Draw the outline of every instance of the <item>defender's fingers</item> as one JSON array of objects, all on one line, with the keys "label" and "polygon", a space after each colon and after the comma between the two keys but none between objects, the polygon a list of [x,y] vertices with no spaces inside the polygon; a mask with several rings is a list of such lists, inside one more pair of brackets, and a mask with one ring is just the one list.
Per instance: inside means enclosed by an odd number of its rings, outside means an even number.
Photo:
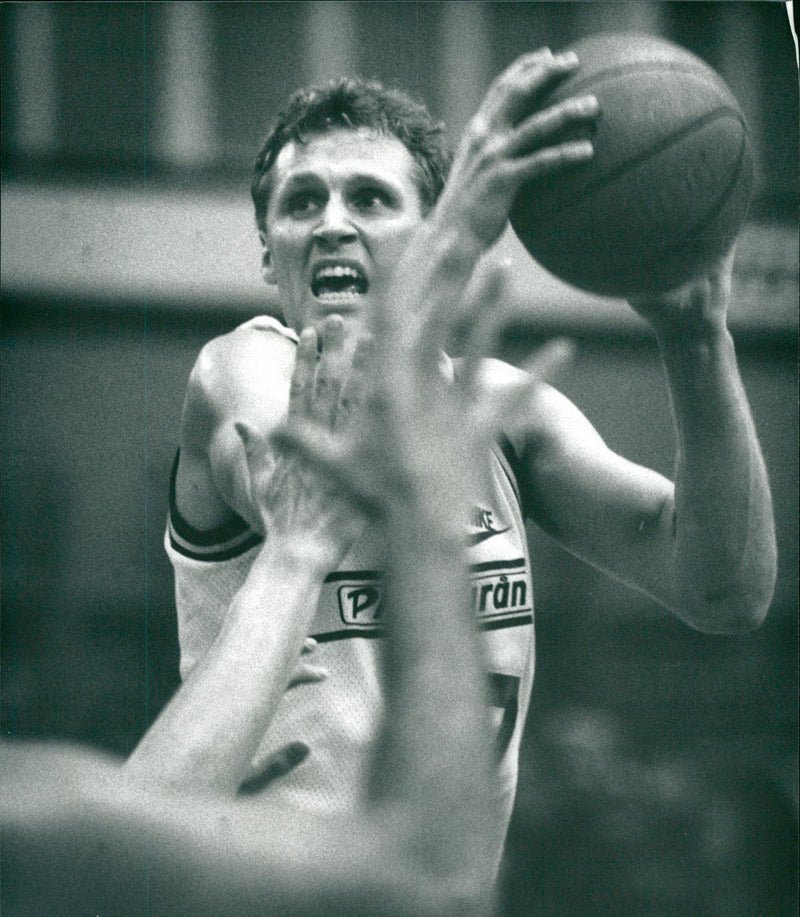
[{"label": "defender's fingers", "polygon": [[505,259],[488,269],[465,305],[464,319],[468,326],[461,377],[462,383],[466,391],[472,391],[482,359],[490,355],[496,346],[500,334],[511,316],[507,300],[511,268],[511,259]]},{"label": "defender's fingers", "polygon": [[347,371],[344,342],[345,336],[343,317],[336,315],[331,315],[326,318],[321,330],[321,355],[318,362],[312,400],[312,416],[326,426],[331,427],[335,419],[344,378]]},{"label": "defender's fingers", "polygon": [[521,364],[521,368],[536,382],[542,382],[551,379],[573,359],[577,350],[575,342],[568,338],[560,337],[548,342],[536,351]]},{"label": "defender's fingers", "polygon": [[381,305],[371,310],[370,332],[373,340],[371,355],[372,365],[362,377],[361,382],[354,383],[354,392],[358,392],[360,397],[367,396],[371,398],[380,390],[390,391],[397,397],[407,390],[409,379],[422,365],[423,357],[431,348],[431,340],[420,332],[425,321],[419,314],[419,302],[412,303],[407,288],[395,282],[389,295]]},{"label": "defender's fingers", "polygon": [[364,456],[359,454],[357,462],[350,447],[330,437],[321,437],[317,428],[303,421],[290,427],[282,426],[273,433],[271,439],[280,447],[301,457],[310,467],[323,476],[338,489],[339,495],[349,500],[367,517],[374,518],[381,514],[382,498],[376,481],[381,475],[373,473],[371,467],[361,467],[364,463]]},{"label": "defender's fingers", "polygon": [[290,416],[307,416],[310,412],[316,370],[317,356],[317,336],[314,328],[307,328],[300,334],[295,363],[290,384],[288,412]]},{"label": "defender's fingers", "polygon": [[374,385],[374,375],[378,370],[376,364],[376,343],[372,337],[364,337],[359,340],[354,351],[350,373],[341,392],[337,417],[337,425],[341,426],[352,423],[364,404],[371,386]]},{"label": "defender's fingers", "polygon": [[574,356],[576,348],[574,342],[565,338],[557,338],[538,349],[521,367],[526,373],[526,377],[508,389],[487,397],[477,404],[475,410],[475,423],[487,438],[494,439],[502,431],[509,435],[517,425],[526,423],[529,417],[531,400],[542,383],[552,378],[570,362]]}]

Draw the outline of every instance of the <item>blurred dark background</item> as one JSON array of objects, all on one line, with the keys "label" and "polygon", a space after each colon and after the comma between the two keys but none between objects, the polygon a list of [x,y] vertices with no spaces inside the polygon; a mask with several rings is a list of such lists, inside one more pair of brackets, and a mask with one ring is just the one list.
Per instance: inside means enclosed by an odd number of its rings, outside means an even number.
[{"label": "blurred dark background", "polygon": [[[738,252],[732,327],[773,486],[780,552],[779,582],[771,614],[760,632],[742,637],[708,637],[689,630],[640,597],[571,558],[537,532],[531,532],[537,572],[537,675],[503,877],[505,914],[762,917],[793,914],[797,908],[797,685],[798,433],[797,427],[798,177],[798,89],[796,57],[785,4],[772,2],[610,3],[464,2],[2,3],[2,728],[4,737],[64,737],[128,753],[179,683],[171,572],[162,547],[168,479],[187,374],[202,343],[255,313],[277,309],[259,280],[257,239],[247,193],[250,166],[268,123],[290,90],[311,81],[350,71],[399,85],[424,98],[456,138],[494,75],[519,53],[546,44],[555,49],[596,30],[644,32],[672,38],[721,71],[745,110],[757,150],[758,188]],[[533,315],[504,341],[504,356],[515,361],[552,333],[569,334],[578,342],[578,359],[559,381],[615,449],[670,475],[674,446],[667,398],[654,341],[626,304],[582,295],[544,274],[506,237],[499,247],[517,259],[516,291]]]}]

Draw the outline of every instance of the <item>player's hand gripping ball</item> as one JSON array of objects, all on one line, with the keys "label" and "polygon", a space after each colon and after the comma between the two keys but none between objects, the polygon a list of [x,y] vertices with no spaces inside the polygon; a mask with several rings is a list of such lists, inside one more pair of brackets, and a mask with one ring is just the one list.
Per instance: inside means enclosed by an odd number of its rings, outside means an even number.
[{"label": "player's hand gripping ball", "polygon": [[623,297],[656,294],[676,287],[702,274],[730,248],[746,217],[754,180],[753,153],[748,131],[739,105],[719,75],[699,58],[664,40],[638,34],[608,34],[589,37],[571,46],[580,60],[580,68],[536,102],[542,108],[576,95],[595,94],[600,102],[600,116],[592,140],[596,154],[590,163],[522,187],[510,213],[511,225],[532,256],[549,271],[574,286],[599,294]]}]

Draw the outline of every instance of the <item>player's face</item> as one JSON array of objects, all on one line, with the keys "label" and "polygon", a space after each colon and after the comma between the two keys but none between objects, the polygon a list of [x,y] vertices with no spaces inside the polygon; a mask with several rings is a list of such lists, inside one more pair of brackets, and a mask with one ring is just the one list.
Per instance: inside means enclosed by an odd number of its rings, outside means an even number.
[{"label": "player's face", "polygon": [[266,215],[266,233],[262,235],[266,279],[278,285],[286,323],[298,331],[334,313],[344,316],[346,323],[359,321],[368,309],[385,302],[392,275],[413,230],[422,219],[422,206],[413,157],[397,138],[363,130],[336,129],[299,144],[292,142],[281,150],[274,165],[275,177]]}]

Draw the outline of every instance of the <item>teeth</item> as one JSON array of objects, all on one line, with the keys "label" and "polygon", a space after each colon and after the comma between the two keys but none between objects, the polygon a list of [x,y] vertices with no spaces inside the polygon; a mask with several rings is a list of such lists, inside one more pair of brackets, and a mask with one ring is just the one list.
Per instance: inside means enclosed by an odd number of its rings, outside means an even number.
[{"label": "teeth", "polygon": [[340,264],[322,265],[314,272],[311,284],[312,290],[315,296],[328,300],[335,299],[342,299],[356,297],[365,293],[368,285],[365,277],[357,268]]},{"label": "teeth", "polygon": [[337,265],[335,266],[324,266],[317,271],[314,276],[315,281],[333,277],[349,277],[354,279],[358,279],[360,275],[358,271],[348,266]]}]

